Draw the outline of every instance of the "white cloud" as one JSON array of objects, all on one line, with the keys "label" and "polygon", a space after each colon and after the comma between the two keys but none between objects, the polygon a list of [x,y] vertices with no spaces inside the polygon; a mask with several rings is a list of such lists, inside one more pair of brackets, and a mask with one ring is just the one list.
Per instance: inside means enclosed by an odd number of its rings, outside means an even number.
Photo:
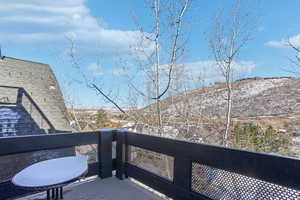
[{"label": "white cloud", "polygon": [[[198,80],[204,81],[206,83],[212,83],[218,81],[224,81],[224,78],[220,72],[217,65],[215,61],[209,60],[205,61],[201,61],[189,63],[184,64],[185,68],[185,72],[188,78],[193,81]],[[252,72],[256,65],[254,62],[248,61],[241,61],[239,62],[233,62],[232,66],[233,76],[234,79],[238,79],[248,75]]]},{"label": "white cloud", "polygon": [[[225,78],[222,74],[215,61],[211,60],[205,60],[201,61],[193,62],[177,64],[173,69],[172,77],[173,81],[173,85],[178,91],[178,87],[184,87],[197,88],[206,85],[217,82],[224,82]],[[237,80],[249,76],[257,65],[251,61],[240,61],[238,62],[232,62],[232,80]],[[161,66],[161,84],[167,84],[168,80],[169,65],[166,64]]]},{"label": "white cloud", "polygon": [[108,71],[114,76],[126,76],[130,75],[130,72],[123,69],[115,69]]},{"label": "white cloud", "polygon": [[273,40],[275,41],[270,41],[265,43],[266,46],[276,47],[279,48],[286,47],[286,43],[284,42],[287,42],[283,40],[279,41],[277,41]]},{"label": "white cloud", "polygon": [[99,76],[103,75],[103,72],[101,70],[101,66],[99,64],[95,63],[91,63],[87,65],[87,69],[91,72],[93,76]]},{"label": "white cloud", "polygon": [[30,45],[61,45],[65,40],[66,42],[65,36],[71,34],[76,36],[76,42],[89,48],[96,48],[104,52],[125,53],[130,51],[130,47],[135,46],[140,35],[139,31],[109,29],[105,27],[91,15],[89,8],[85,4],[86,0],[65,0],[61,1],[55,0],[28,0],[24,1],[20,0],[11,0],[1,2],[0,13],[0,42],[5,44]]},{"label": "white cloud", "polygon": [[285,48],[288,47],[288,41],[292,44],[297,47],[300,47],[300,34],[296,34],[298,35],[293,36],[288,39],[284,39],[276,41],[277,40],[270,41],[265,43],[265,45],[273,47],[281,48]]}]

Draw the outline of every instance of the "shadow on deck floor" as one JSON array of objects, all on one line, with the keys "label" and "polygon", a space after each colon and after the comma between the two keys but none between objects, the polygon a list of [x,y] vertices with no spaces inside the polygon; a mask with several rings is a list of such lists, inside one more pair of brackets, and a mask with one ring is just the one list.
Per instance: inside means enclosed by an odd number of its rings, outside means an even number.
[{"label": "shadow on deck floor", "polygon": [[[102,179],[96,178],[96,179],[80,184],[76,183],[70,186],[64,187],[64,200],[162,200],[164,199],[156,195],[142,187],[127,179],[125,180],[120,180],[116,178],[112,178]],[[46,198],[45,192],[17,199],[18,200],[45,200]]]}]

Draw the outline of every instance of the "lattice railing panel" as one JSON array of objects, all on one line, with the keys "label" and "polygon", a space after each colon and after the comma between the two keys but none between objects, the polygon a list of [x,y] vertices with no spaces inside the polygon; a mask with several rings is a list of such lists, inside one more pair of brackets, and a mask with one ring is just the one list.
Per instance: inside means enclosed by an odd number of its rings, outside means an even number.
[{"label": "lattice railing panel", "polygon": [[138,147],[130,146],[129,157],[129,163],[149,171],[170,180],[173,180],[173,172],[174,158],[170,156],[168,156],[164,154],[154,152],[149,150],[143,149]]},{"label": "lattice railing panel", "polygon": [[218,169],[214,168],[194,162],[192,165],[192,190],[196,192],[200,193],[210,198],[217,200],[296,200],[300,200],[300,191],[295,190],[285,187],[263,181],[223,170]]}]

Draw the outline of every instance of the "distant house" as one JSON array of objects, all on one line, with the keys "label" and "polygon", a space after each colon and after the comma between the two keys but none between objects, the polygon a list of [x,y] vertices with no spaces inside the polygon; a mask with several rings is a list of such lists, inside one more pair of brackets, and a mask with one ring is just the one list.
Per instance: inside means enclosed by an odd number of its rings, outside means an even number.
[{"label": "distant house", "polygon": [[283,129],[278,129],[278,133],[281,134],[287,134],[289,132],[287,130]]},{"label": "distant house", "polygon": [[86,131],[94,131],[98,129],[95,123],[86,123],[86,126],[81,130]]}]

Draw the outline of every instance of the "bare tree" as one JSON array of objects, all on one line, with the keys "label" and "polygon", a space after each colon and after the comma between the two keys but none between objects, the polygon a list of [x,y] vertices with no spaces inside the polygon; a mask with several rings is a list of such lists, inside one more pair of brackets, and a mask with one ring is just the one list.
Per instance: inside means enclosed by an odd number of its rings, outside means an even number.
[{"label": "bare tree", "polygon": [[[299,68],[300,70],[300,50],[299,46],[294,43],[294,42],[290,40],[292,39],[288,39],[286,45],[295,52],[295,54],[293,58],[289,58],[290,62],[292,63],[293,67],[292,73],[299,75],[300,73]],[[297,69],[294,69],[295,68]]]},{"label": "bare tree", "polygon": [[216,63],[216,65],[222,76],[224,77],[226,86],[227,94],[226,99],[227,103],[226,108],[226,119],[225,130],[222,137],[222,142],[224,146],[227,146],[228,136],[230,131],[232,110],[233,91],[232,86],[233,76],[234,70],[233,65],[242,50],[252,38],[253,32],[256,26],[256,21],[251,16],[249,12],[242,12],[240,2],[241,1],[237,0],[230,13],[226,18],[221,11],[215,18],[213,22],[214,26],[209,40],[209,45]]},{"label": "bare tree", "polygon": [[[138,17],[133,18],[139,30],[140,36],[137,41],[137,43],[132,49],[132,54],[128,61],[123,59],[121,64],[125,70],[135,68],[137,72],[132,74],[126,72],[128,82],[129,90],[137,96],[136,98],[148,103],[146,105],[153,104],[147,107],[147,113],[148,117],[139,116],[146,113],[135,113],[141,120],[139,121],[153,127],[152,132],[155,132],[160,135],[163,135],[163,125],[168,119],[162,115],[161,99],[168,96],[173,84],[174,78],[174,71],[179,67],[178,62],[185,49],[184,46],[185,41],[184,34],[185,16],[190,5],[190,0],[166,0],[162,1],[158,0],[150,0],[146,4],[152,15],[152,20],[149,26],[139,23]],[[135,105],[134,107],[139,107]]]},{"label": "bare tree", "polygon": [[[128,85],[131,91],[135,91],[136,99],[141,99],[148,100],[149,103],[154,103],[156,108],[154,112],[151,113],[151,120],[157,128],[157,132],[162,135],[163,120],[161,110],[161,99],[165,97],[169,91],[172,84],[174,67],[176,67],[178,59],[184,50],[183,42],[180,42],[182,39],[184,21],[184,17],[188,9],[191,0],[166,0],[162,1],[158,0],[152,0],[150,1],[145,1],[153,17],[150,30],[145,31],[143,26],[138,24],[140,38],[137,39],[137,44],[132,46],[132,56],[125,56],[126,62],[123,62],[122,65],[136,65],[143,74],[136,82],[134,81],[136,74],[141,75],[141,73],[137,73],[132,76],[128,76]],[[70,44],[69,55],[73,67],[77,69],[82,76],[86,85],[90,88],[94,90],[106,100],[114,106],[121,112],[136,122],[150,119],[142,115],[134,109],[130,111],[123,109],[119,102],[116,101],[97,81],[86,75],[84,73],[76,55],[74,40],[70,37],[67,37]],[[141,82],[148,82],[149,85],[148,90],[142,87]],[[133,105],[132,108],[137,108],[139,105]]]},{"label": "bare tree", "polygon": [[[148,117],[146,117],[148,122],[147,127],[153,132],[155,132],[160,135],[164,135],[164,128],[168,121],[168,116],[162,114],[162,108],[161,99],[167,96],[168,92],[171,90],[174,78],[173,73],[176,67],[178,67],[178,61],[184,50],[183,32],[184,18],[190,4],[190,0],[168,0],[164,1],[154,0],[149,2],[148,5],[153,17],[151,28],[149,29],[154,31],[149,33],[145,31],[145,27],[136,22],[141,34],[141,37],[137,47],[134,52],[135,64],[138,66],[146,84],[146,88],[140,87],[132,81],[132,78],[129,79],[130,87],[137,92],[135,93],[150,103],[155,103],[151,106],[148,106],[147,113]],[[171,178],[172,174],[170,168],[170,161],[168,157],[161,155],[166,167],[167,177]],[[148,49],[147,44],[153,45],[153,49]]]}]

